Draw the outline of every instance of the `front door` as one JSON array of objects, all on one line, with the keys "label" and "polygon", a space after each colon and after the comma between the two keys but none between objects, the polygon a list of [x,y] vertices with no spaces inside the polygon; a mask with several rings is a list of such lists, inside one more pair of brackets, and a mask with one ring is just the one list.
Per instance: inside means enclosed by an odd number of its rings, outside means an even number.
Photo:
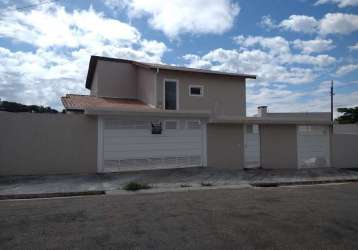
[{"label": "front door", "polygon": [[177,81],[173,80],[165,80],[164,90],[165,108],[167,110],[177,110]]}]

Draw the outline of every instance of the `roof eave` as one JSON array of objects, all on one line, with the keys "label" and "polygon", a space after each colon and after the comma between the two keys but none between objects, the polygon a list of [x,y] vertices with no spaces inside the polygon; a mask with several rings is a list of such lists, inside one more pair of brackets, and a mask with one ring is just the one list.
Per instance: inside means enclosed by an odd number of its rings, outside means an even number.
[{"label": "roof eave", "polygon": [[168,117],[187,117],[200,118],[204,118],[208,119],[210,116],[211,111],[166,111],[158,109],[138,110],[115,109],[111,108],[86,108],[84,112],[84,114],[89,115],[99,115],[104,116],[109,115],[109,116],[113,115],[136,116],[140,115],[143,116]]}]

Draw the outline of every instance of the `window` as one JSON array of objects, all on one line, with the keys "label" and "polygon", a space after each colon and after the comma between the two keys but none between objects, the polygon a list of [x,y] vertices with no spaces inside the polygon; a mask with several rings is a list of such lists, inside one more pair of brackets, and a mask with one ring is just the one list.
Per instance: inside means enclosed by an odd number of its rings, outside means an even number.
[{"label": "window", "polygon": [[246,128],[246,130],[248,134],[252,134],[253,132],[253,125],[247,125]]},{"label": "window", "polygon": [[259,126],[256,124],[250,124],[246,125],[246,132],[249,134],[258,134],[259,132]]},{"label": "window", "polygon": [[177,110],[177,81],[175,80],[165,80],[164,83],[164,93],[165,107],[163,107],[167,110]]},{"label": "window", "polygon": [[201,125],[200,121],[198,120],[188,120],[186,123],[187,127],[186,125],[187,129],[200,129]]},{"label": "window", "polygon": [[165,121],[165,129],[178,129],[178,122],[175,120],[169,120]]},{"label": "window", "polygon": [[199,97],[203,96],[203,93],[204,87],[200,85],[190,85],[189,88],[189,96],[201,96]]}]

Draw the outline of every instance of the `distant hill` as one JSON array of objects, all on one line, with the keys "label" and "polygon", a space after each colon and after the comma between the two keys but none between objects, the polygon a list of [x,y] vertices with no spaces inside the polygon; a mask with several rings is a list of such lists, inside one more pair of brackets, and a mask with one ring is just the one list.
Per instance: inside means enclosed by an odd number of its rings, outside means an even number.
[{"label": "distant hill", "polygon": [[58,113],[58,111],[49,107],[40,106],[34,105],[26,105],[14,102],[2,101],[0,101],[0,111],[15,112],[22,112],[41,113]]}]

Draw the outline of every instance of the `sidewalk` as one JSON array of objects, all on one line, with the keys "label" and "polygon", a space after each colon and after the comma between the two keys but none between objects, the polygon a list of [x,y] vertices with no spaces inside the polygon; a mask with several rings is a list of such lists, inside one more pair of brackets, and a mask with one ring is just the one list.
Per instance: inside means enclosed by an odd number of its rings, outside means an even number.
[{"label": "sidewalk", "polygon": [[319,169],[287,170],[265,170],[261,169],[251,170],[221,170],[209,168],[189,168],[183,169],[144,171],[127,173],[87,175],[65,175],[43,176],[24,176],[0,177],[0,199],[21,198],[33,198],[67,196],[113,193],[119,190],[123,193],[128,192],[121,189],[128,183],[131,182],[150,184],[152,188],[146,192],[184,190],[210,188],[229,188],[251,186],[263,187],[270,186],[307,184],[314,184],[334,182],[343,182],[358,181],[358,171],[331,168]]}]

